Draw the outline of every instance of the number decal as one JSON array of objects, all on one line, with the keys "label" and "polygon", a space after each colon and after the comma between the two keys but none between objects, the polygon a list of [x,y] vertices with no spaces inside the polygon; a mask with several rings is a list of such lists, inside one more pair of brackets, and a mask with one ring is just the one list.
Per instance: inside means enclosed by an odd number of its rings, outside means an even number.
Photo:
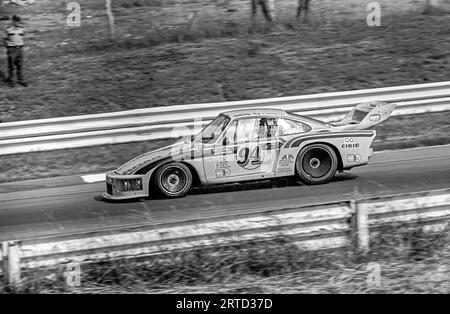
[{"label": "number decal", "polygon": [[241,167],[245,167],[248,163],[249,159],[249,151],[250,151],[249,147],[244,147],[238,151],[238,157],[237,164],[241,166]]},{"label": "number decal", "polygon": [[260,165],[261,163],[261,148],[260,146],[256,146],[254,150],[253,149],[251,156],[250,154],[251,164],[254,165]]},{"label": "number decal", "polygon": [[262,164],[263,160],[263,151],[260,145],[259,145],[255,147],[251,150],[251,152],[249,147],[243,147],[238,150],[237,159],[237,164],[245,169],[249,170],[253,170],[256,169]]}]

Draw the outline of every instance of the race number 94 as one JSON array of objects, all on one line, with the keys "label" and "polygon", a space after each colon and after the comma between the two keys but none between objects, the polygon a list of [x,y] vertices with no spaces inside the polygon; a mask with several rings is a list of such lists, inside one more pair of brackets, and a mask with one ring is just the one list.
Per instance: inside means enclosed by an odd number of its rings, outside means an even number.
[{"label": "race number 94", "polygon": [[250,170],[256,169],[257,168],[262,164],[263,158],[261,146],[260,147],[259,145],[252,148],[248,147],[243,147],[238,150],[237,159],[237,164],[245,169]]}]

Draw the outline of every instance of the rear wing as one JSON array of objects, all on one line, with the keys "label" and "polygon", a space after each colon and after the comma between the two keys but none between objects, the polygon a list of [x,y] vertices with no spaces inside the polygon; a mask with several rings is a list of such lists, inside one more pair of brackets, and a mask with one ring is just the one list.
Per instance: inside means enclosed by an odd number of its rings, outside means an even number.
[{"label": "rear wing", "polygon": [[397,105],[379,101],[372,101],[374,102],[363,103],[356,106],[349,112],[339,121],[331,124],[335,129],[344,130],[360,130],[369,129],[382,122],[388,119],[394,110]]}]

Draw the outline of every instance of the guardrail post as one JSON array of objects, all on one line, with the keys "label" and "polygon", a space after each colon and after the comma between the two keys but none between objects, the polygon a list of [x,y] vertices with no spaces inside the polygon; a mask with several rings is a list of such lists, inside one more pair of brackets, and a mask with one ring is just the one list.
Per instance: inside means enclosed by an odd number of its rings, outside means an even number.
[{"label": "guardrail post", "polygon": [[20,250],[19,243],[15,242],[2,242],[3,265],[3,269],[5,277],[7,284],[11,286],[15,289],[20,287],[21,280],[20,257]]},{"label": "guardrail post", "polygon": [[6,273],[7,265],[7,247],[8,243],[6,242],[2,242],[1,245],[1,270],[3,274],[3,278],[6,279],[7,277]]},{"label": "guardrail post", "polygon": [[357,244],[357,248],[363,253],[367,253],[369,250],[370,238],[369,229],[368,212],[366,206],[358,206],[358,203],[354,200],[351,201],[351,206],[355,206],[354,207],[356,218],[356,224]]}]

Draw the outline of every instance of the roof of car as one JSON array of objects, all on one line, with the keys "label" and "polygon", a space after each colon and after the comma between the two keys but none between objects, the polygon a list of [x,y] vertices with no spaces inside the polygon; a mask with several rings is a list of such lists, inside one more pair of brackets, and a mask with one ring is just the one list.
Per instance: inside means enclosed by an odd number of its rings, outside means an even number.
[{"label": "roof of car", "polygon": [[246,109],[232,110],[223,112],[223,114],[225,114],[231,118],[239,117],[244,116],[256,116],[260,115],[279,116],[287,116],[287,114],[284,110],[280,109],[268,108],[249,108],[251,109]]}]

